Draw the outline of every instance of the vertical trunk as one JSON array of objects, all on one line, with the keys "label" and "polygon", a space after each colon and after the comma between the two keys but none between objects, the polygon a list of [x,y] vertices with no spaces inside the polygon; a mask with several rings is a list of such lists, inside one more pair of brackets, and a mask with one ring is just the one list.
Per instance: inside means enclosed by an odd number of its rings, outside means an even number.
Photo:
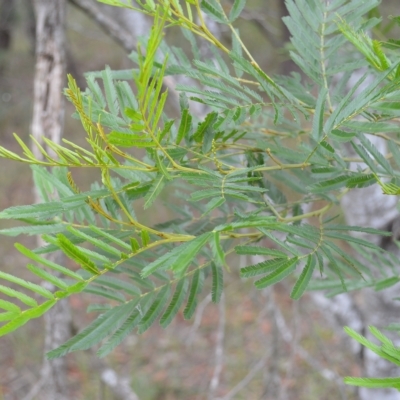
[{"label": "vertical trunk", "polygon": [[[36,20],[36,59],[34,89],[34,100],[31,130],[32,136],[46,148],[43,144],[43,136],[56,143],[60,142],[63,128],[64,108],[62,91],[65,83],[65,0],[34,0],[34,5]],[[41,379],[26,398],[40,398],[46,400],[66,400],[70,398],[67,385],[67,372],[66,359],[64,358],[49,361],[44,357],[41,373]],[[45,353],[66,341],[71,335],[71,319],[69,306],[66,300],[61,300],[45,317],[45,338],[44,349]],[[38,159],[43,157],[34,145],[32,150]],[[54,260],[61,257],[60,254],[51,254],[50,257]],[[35,201],[40,202],[39,194],[35,192]],[[38,238],[38,244],[43,245],[42,241]]]},{"label": "vertical trunk", "polygon": [[[399,217],[396,207],[398,201],[396,197],[384,195],[378,185],[374,185],[359,191],[355,190],[348,193],[342,200],[342,206],[349,225],[367,226],[379,229],[390,230],[395,234],[394,230]],[[372,325],[376,326],[381,329],[390,323],[398,321],[399,306],[393,299],[397,294],[398,287],[391,287],[378,293],[370,289],[364,289],[359,300],[359,308],[364,320],[363,334],[373,340],[366,327]],[[363,357],[363,375],[369,377],[385,377],[398,375],[397,368],[390,363],[380,358],[370,351],[366,350]],[[398,391],[394,390],[380,389],[375,390],[360,388],[359,393],[360,400],[371,400],[379,398],[381,400],[394,400],[399,398]],[[394,245],[392,240],[382,241],[380,237],[364,233],[363,238],[379,245],[387,250],[399,255],[399,249]],[[387,153],[385,140],[371,135],[370,140],[377,149],[383,154]],[[398,336],[394,333],[392,339],[398,346]],[[372,271],[376,270],[376,265],[369,265]],[[352,165],[352,169],[356,169],[360,164]],[[360,166],[364,168],[365,164]]]},{"label": "vertical trunk", "polygon": [[[64,112],[62,91],[64,86],[65,74],[65,0],[35,0],[34,3],[36,19],[36,59],[34,89],[34,100],[32,124],[31,130],[33,137],[43,144],[42,137],[45,136],[55,142],[59,142],[62,134]],[[38,153],[38,157],[42,156]]]}]

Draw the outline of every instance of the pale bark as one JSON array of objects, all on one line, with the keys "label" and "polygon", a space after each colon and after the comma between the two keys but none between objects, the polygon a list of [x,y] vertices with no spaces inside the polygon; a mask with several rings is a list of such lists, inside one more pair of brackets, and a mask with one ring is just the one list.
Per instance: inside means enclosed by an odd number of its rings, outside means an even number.
[{"label": "pale bark", "polygon": [[[34,103],[31,130],[32,136],[42,144],[44,136],[50,139],[55,143],[59,143],[62,135],[64,116],[64,99],[62,92],[65,85],[65,8],[66,4],[65,0],[35,0],[34,4],[35,8],[36,22],[36,59],[34,89]],[[42,157],[40,153],[34,147],[34,151],[37,157]]]},{"label": "pale bark", "polygon": [[[36,20],[36,59],[34,85],[33,111],[31,131],[33,137],[46,148],[43,141],[44,136],[56,143],[60,142],[63,130],[64,110],[64,101],[62,93],[65,83],[65,0],[35,0],[34,5]],[[27,395],[25,399],[38,398],[45,400],[66,400],[70,399],[68,388],[66,357],[53,360],[49,360],[44,356],[40,379]],[[71,335],[71,314],[67,300],[60,300],[45,316],[45,335],[44,354],[65,342]],[[38,159],[42,160],[43,156],[34,144],[31,149]],[[48,257],[54,260],[61,258],[61,254],[52,254]],[[35,191],[35,202],[41,201],[39,194]],[[43,245],[43,241],[39,237],[38,246]]]},{"label": "pale bark", "polygon": [[[312,298],[327,311],[331,318],[332,326],[337,326],[338,332],[346,324],[362,334],[375,341],[369,334],[367,327],[373,325],[382,328],[386,326],[391,322],[397,322],[400,307],[393,299],[396,295],[396,286],[377,293],[371,289],[364,289],[357,296],[352,293],[346,293],[328,300],[321,295],[313,293]],[[341,204],[347,223],[351,225],[374,228],[392,231],[396,239],[399,216],[397,209],[397,196],[388,196],[383,194],[381,189],[377,184],[366,188],[352,190],[342,198]],[[360,361],[363,376],[372,377],[396,376],[400,375],[398,369],[388,362],[379,358],[373,353],[359,346],[353,339],[351,345],[355,353],[360,354]],[[394,390],[359,388],[358,393],[360,400],[394,400],[399,398],[398,392]],[[399,255],[399,250],[391,239],[383,241],[381,237],[375,235],[360,233],[354,233],[365,239]],[[386,141],[371,134],[368,138],[382,154],[387,154]],[[353,74],[348,87],[353,86],[366,71],[360,71]],[[352,163],[351,169],[366,168],[364,163]],[[367,265],[372,271],[376,270],[376,265]],[[365,81],[364,85],[371,84],[372,77]],[[399,345],[397,335],[393,335],[394,342]],[[364,86],[359,88],[359,92],[363,90]]]},{"label": "pale bark", "polygon": [[[354,225],[372,227],[379,229],[389,230],[396,226],[399,215],[396,207],[397,203],[397,196],[388,196],[383,194],[380,186],[374,185],[364,189],[351,191],[342,200],[343,209],[348,223]],[[399,305],[393,299],[396,295],[397,288],[392,287],[380,292],[376,292],[370,289],[363,291],[359,304],[359,309],[362,316],[364,326],[363,331],[369,339],[374,339],[368,333],[367,326],[373,325],[382,328],[393,322],[397,322],[400,309]],[[381,359],[369,350],[365,350],[363,361],[363,375],[369,377],[399,376],[398,368],[386,361]],[[382,400],[394,400],[400,398],[397,390],[374,389],[374,390],[362,388],[358,391],[360,400],[372,400],[378,398]],[[378,245],[399,255],[399,249],[393,245],[391,240],[384,241],[378,236],[363,234],[364,238]],[[382,154],[387,154],[386,142],[382,139],[373,136],[368,138]],[[396,334],[391,338],[398,346],[400,343]],[[354,168],[366,166],[360,164],[351,166]],[[376,265],[368,265],[372,270],[376,269]]]}]

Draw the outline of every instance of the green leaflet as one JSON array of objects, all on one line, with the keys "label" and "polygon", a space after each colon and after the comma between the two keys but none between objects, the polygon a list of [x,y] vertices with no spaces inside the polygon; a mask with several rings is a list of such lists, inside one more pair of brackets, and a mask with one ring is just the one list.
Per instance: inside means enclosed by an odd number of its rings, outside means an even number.
[{"label": "green leaflet", "polygon": [[310,186],[309,189],[314,193],[320,193],[339,189],[346,186],[346,184],[350,178],[350,176],[348,175],[343,175],[335,178],[330,179],[323,181],[321,181],[316,184]]},{"label": "green leaflet", "polygon": [[396,284],[400,281],[400,278],[396,277],[393,277],[385,279],[375,282],[375,290],[378,291],[382,290],[395,285]]},{"label": "green leaflet", "polygon": [[150,236],[147,230],[141,230],[141,236],[142,246],[145,247],[151,242],[150,237]]},{"label": "green leaflet", "polygon": [[323,129],[324,117],[325,105],[327,94],[328,93],[326,89],[322,89],[319,94],[316,105],[314,118],[313,121],[312,127],[312,131],[311,135],[315,141],[319,141],[324,135]]},{"label": "green leaflet", "polygon": [[216,121],[218,114],[215,112],[210,112],[206,117],[203,122],[199,124],[195,132],[193,137],[196,142],[202,142],[204,137],[204,136],[209,129],[212,129],[212,126]]},{"label": "green leaflet", "polygon": [[86,286],[83,290],[83,292],[88,293],[99,296],[99,297],[103,297],[110,300],[115,301],[119,303],[124,303],[126,300],[125,296],[119,291],[104,287],[104,286],[97,285],[97,282],[96,282]]},{"label": "green leaflet", "polygon": [[[379,346],[373,343],[349,327],[344,328],[345,332],[355,340],[375,353],[380,357],[389,361],[398,366],[400,365],[400,350],[394,346],[392,342],[376,328],[370,325],[369,329],[372,334],[383,344]],[[344,379],[349,380],[349,384],[353,384],[369,387],[395,387],[400,388],[399,381],[398,383],[399,378],[368,378],[364,385],[363,378],[352,378],[348,377]],[[370,382],[377,386],[369,386]]]},{"label": "green leaflet", "polygon": [[113,308],[102,314],[88,326],[75,336],[57,348],[47,353],[48,360],[60,357],[70,352],[80,350],[84,350],[89,348],[103,339],[122,324],[136,309],[135,308],[138,301],[135,301],[126,303]]},{"label": "green leaflet", "polygon": [[26,323],[30,320],[41,316],[56,304],[57,300],[49,300],[39,305],[37,305],[28,310],[24,311],[18,315],[8,323],[0,327],[0,337],[5,335],[15,330]]},{"label": "green leaflet", "polygon": [[136,253],[140,247],[140,246],[137,240],[136,239],[136,238],[131,237],[130,239],[131,247],[131,251],[134,253]]},{"label": "green leaflet", "polygon": [[66,225],[62,224],[53,223],[55,224],[34,225],[32,226],[25,226],[3,229],[0,230],[0,234],[8,236],[17,236],[21,234],[34,235],[57,233],[64,231]]},{"label": "green leaflet", "polygon": [[170,251],[148,265],[142,270],[141,275],[144,278],[148,276],[159,269],[171,269],[175,274],[179,276],[183,275],[189,265],[200,250],[207,243],[213,232],[207,232],[190,241],[179,246]]},{"label": "green leaflet", "polygon": [[190,200],[193,201],[198,201],[211,197],[218,197],[219,200],[221,194],[221,190],[219,189],[204,189],[206,190],[201,190],[191,193],[191,197]]},{"label": "green leaflet", "polygon": [[144,332],[152,325],[155,320],[161,313],[170,294],[170,285],[165,285],[160,291],[156,298],[142,319],[139,326],[138,331],[139,334]]},{"label": "green leaflet", "polygon": [[131,249],[131,246],[118,238],[97,227],[93,225],[89,226],[89,227],[92,231],[98,235],[103,237],[111,242],[112,242],[128,251],[132,250]]},{"label": "green leaflet", "polygon": [[[52,293],[48,290],[41,286],[24,280],[13,276],[7,273],[0,271],[0,278],[19,285],[28,289],[44,297],[49,299],[53,299],[54,297]],[[16,305],[15,308],[19,309]]]},{"label": "green leaflet", "polygon": [[88,242],[110,254],[111,254],[119,258],[121,257],[121,252],[113,247],[102,241],[98,239],[97,239],[90,235],[76,229],[70,226],[66,229],[76,236]]},{"label": "green leaflet", "polygon": [[234,22],[239,16],[243,10],[246,4],[246,0],[235,0],[230,11],[229,16],[228,18],[230,23]]},{"label": "green leaflet", "polygon": [[172,178],[172,177],[168,171],[166,166],[164,165],[163,158],[162,160],[160,156],[156,151],[155,158],[156,164],[158,168],[160,173],[168,180],[171,180]]},{"label": "green leaflet", "polygon": [[204,282],[204,274],[202,270],[196,270],[193,276],[189,293],[187,304],[184,310],[183,314],[185,319],[189,320],[192,316],[197,306],[197,297],[201,292]]},{"label": "green leaflet", "polygon": [[346,225],[324,225],[324,231],[348,231],[361,232],[382,236],[391,236],[392,234],[388,231],[381,230],[367,227],[350,226]]},{"label": "green leaflet", "polygon": [[[51,274],[46,271],[31,264],[27,264],[27,268],[33,273],[42,279],[48,282],[64,291],[68,289],[69,285],[57,277]],[[52,294],[50,298],[48,292],[46,297],[51,299],[54,297]]]},{"label": "green leaflet", "polygon": [[16,314],[21,312],[21,310],[19,307],[12,303],[8,301],[0,299],[0,308]]},{"label": "green leaflet", "polygon": [[37,307],[37,303],[36,300],[31,297],[26,295],[26,294],[19,292],[11,288],[1,285],[0,286],[0,292],[10,297],[12,297],[16,298],[22,302],[23,303],[31,307]]},{"label": "green leaflet", "polygon": [[178,312],[185,299],[189,283],[188,279],[185,278],[180,280],[177,285],[173,296],[168,306],[160,320],[160,325],[165,329],[172,321],[175,316]]},{"label": "green leaflet", "polygon": [[335,129],[331,131],[330,136],[332,139],[338,142],[347,142],[353,139],[356,134],[351,132],[346,132],[342,130],[336,129]]},{"label": "green leaflet", "polygon": [[48,203],[38,204],[23,206],[19,206],[11,207],[7,209],[0,212],[0,219],[17,219],[30,218],[49,219],[54,217],[64,212],[64,208],[62,202],[50,202]]},{"label": "green leaflet", "polygon": [[289,275],[294,271],[299,260],[298,256],[286,261],[279,267],[273,272],[265,277],[260,279],[255,282],[256,289],[261,289],[267,287],[280,281]]},{"label": "green leaflet", "polygon": [[369,186],[376,183],[376,179],[374,175],[372,174],[367,174],[365,175],[360,175],[352,177],[346,182],[346,187],[349,188],[360,188],[364,187]]},{"label": "green leaflet", "polygon": [[283,258],[276,258],[269,260],[264,261],[256,264],[241,268],[240,272],[240,276],[244,278],[252,277],[258,275],[274,271],[283,265],[288,261],[287,257]]},{"label": "green leaflet", "polygon": [[358,138],[367,151],[373,156],[376,161],[389,175],[393,175],[393,170],[389,163],[386,159],[370,141],[362,134],[358,134]]},{"label": "green leaflet", "polygon": [[132,312],[121,326],[107,341],[96,353],[100,358],[104,357],[108,354],[126,338],[139,323],[142,317],[140,313],[137,309],[133,308]]},{"label": "green leaflet", "polygon": [[116,290],[120,292],[123,291],[127,293],[129,295],[136,296],[140,296],[141,292],[139,288],[128,281],[112,277],[113,276],[104,275],[106,276],[101,276],[95,279],[96,284],[100,285]]},{"label": "green leaflet", "polygon": [[158,196],[162,190],[166,183],[166,179],[164,175],[160,174],[158,174],[151,187],[145,196],[145,200],[144,209],[146,209],[150,207]]},{"label": "green leaflet", "polygon": [[221,206],[225,203],[226,199],[222,197],[215,197],[209,201],[205,207],[202,217],[206,216],[208,214],[213,210]]},{"label": "green leaflet", "polygon": [[342,273],[338,266],[337,262],[333,256],[330,250],[327,246],[321,246],[321,249],[329,261],[329,266],[338,276],[340,280],[342,287],[343,291],[347,291],[347,287]]},{"label": "green leaflet", "polygon": [[310,254],[307,258],[307,262],[300,276],[296,282],[290,295],[292,299],[297,300],[302,296],[307,287],[308,283],[309,283],[313,273],[316,264],[316,260],[315,256],[311,255]]},{"label": "green leaflet", "polygon": [[181,120],[178,131],[178,135],[176,139],[176,144],[179,145],[183,138],[188,137],[188,135],[190,135],[192,127],[192,117],[189,112],[189,108],[185,108],[182,112]]},{"label": "green leaflet", "polygon": [[237,254],[250,255],[267,255],[275,257],[283,258],[287,257],[286,253],[283,252],[275,249],[262,247],[258,246],[237,246],[236,245],[235,250]]},{"label": "green leaflet", "polygon": [[219,303],[223,290],[223,270],[221,266],[216,264],[217,263],[211,263],[212,277],[212,291],[211,289],[212,301],[215,303]]},{"label": "green leaflet", "polygon": [[276,218],[274,217],[260,217],[256,219],[250,219],[217,226],[214,230],[219,232],[224,231],[229,231],[242,228],[261,227],[275,227],[276,225]]},{"label": "green leaflet", "polygon": [[154,147],[155,143],[150,138],[143,135],[113,131],[111,131],[107,137],[109,143],[117,146],[126,147],[136,147],[140,148],[145,147]]},{"label": "green leaflet", "polygon": [[102,78],[104,86],[105,91],[105,95],[107,102],[108,107],[110,111],[113,115],[117,115],[119,110],[118,104],[117,93],[114,85],[110,67],[107,66],[103,72],[102,70]]},{"label": "green leaflet", "polygon": [[11,320],[18,316],[18,313],[16,313],[11,311],[7,311],[5,312],[0,312],[0,322],[3,322]]},{"label": "green leaflet", "polygon": [[57,243],[62,251],[71,259],[76,262],[85,270],[93,274],[98,274],[99,271],[93,261],[92,261],[81,251],[68,239],[63,234],[57,234]]},{"label": "green leaflet", "polygon": [[225,253],[220,243],[220,233],[218,232],[213,232],[213,240],[209,242],[212,250],[215,263],[220,266],[225,266]]},{"label": "green leaflet", "polygon": [[365,378],[345,377],[344,380],[345,383],[353,386],[357,386],[369,388],[394,388],[400,390],[400,377],[394,378]]},{"label": "green leaflet", "polygon": [[369,248],[379,250],[379,246],[376,245],[366,240],[349,235],[345,235],[343,234],[331,231],[329,231],[324,233],[325,236],[328,237],[337,239],[341,239],[348,242],[352,242]]},{"label": "green leaflet", "polygon": [[213,19],[219,22],[224,24],[227,23],[227,20],[223,10],[220,4],[215,0],[201,0],[200,5],[201,9],[208,15]]}]

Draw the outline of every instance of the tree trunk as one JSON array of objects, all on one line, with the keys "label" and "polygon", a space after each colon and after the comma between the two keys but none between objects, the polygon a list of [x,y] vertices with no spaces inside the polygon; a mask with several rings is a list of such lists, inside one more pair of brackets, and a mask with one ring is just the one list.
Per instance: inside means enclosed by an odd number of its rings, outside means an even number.
[{"label": "tree trunk", "polygon": [[[342,200],[342,205],[347,221],[350,225],[366,226],[391,231],[396,239],[396,228],[399,218],[399,214],[396,207],[397,203],[397,196],[388,196],[383,194],[381,188],[377,184],[361,190],[352,190]],[[372,324],[380,329],[392,322],[397,322],[400,309],[398,303],[393,300],[398,289],[393,286],[380,292],[376,292],[371,289],[364,289],[358,301],[358,305],[363,321],[363,334],[374,341],[373,337],[366,328]],[[366,349],[363,358],[363,376],[370,377],[386,377],[398,375],[398,368],[392,364],[380,358],[373,352]],[[399,395],[397,390],[359,388],[359,400],[399,400]],[[375,235],[363,234],[362,238],[377,244],[399,256],[399,249],[390,238],[385,240]],[[372,135],[369,139],[382,154],[387,154],[386,141]],[[395,345],[399,345],[398,334],[391,334]],[[351,166],[353,170],[358,167],[365,168],[365,165],[355,164]],[[376,265],[368,265],[373,272]]]},{"label": "tree trunk", "polygon": [[[31,131],[33,137],[46,148],[43,141],[43,136],[56,143],[60,142],[63,129],[64,111],[63,96],[62,92],[65,85],[65,26],[66,4],[65,0],[34,0],[34,7],[36,19],[36,63],[35,68],[33,113]],[[67,382],[67,370],[66,357],[50,361],[44,356],[40,380],[25,398],[39,398],[45,400],[66,400],[70,399]],[[71,335],[71,314],[67,300],[61,300],[45,315],[45,331],[44,354],[64,343]],[[56,262],[60,262],[61,255],[57,252],[48,256]],[[35,145],[32,150],[36,157],[40,159],[43,157]],[[41,202],[39,194],[35,191],[35,202]],[[43,241],[38,238],[38,246],[43,245]]]}]

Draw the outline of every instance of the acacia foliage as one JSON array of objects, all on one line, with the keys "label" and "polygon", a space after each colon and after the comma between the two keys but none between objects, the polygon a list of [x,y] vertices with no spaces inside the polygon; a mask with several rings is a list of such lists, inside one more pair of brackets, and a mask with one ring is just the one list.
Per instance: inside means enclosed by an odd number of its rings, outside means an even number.
[{"label": "acacia foliage", "polygon": [[[38,161],[30,149],[16,136],[22,156],[0,146],[0,156],[32,165],[35,184],[42,198],[41,204],[12,207],[0,212],[0,218],[22,221],[24,225],[1,230],[2,235],[41,235],[47,245],[32,250],[16,243],[16,248],[30,260],[27,267],[35,276],[30,282],[0,271],[0,291],[7,299],[0,299],[0,335],[4,335],[46,312],[58,301],[75,293],[90,293],[99,299],[87,309],[100,315],[67,343],[47,354],[51,359],[101,343],[98,354],[104,357],[135,329],[141,334],[158,321],[165,329],[181,309],[185,318],[190,319],[204,290],[211,290],[213,302],[220,301],[226,274],[236,274],[262,289],[287,278],[293,282],[292,299],[299,299],[306,290],[327,290],[328,296],[363,287],[383,289],[398,282],[398,261],[372,243],[352,233],[361,232],[384,236],[390,233],[370,228],[342,225],[337,214],[342,195],[378,182],[385,194],[398,195],[400,157],[398,135],[400,68],[395,39],[385,44],[371,39],[363,32],[381,21],[364,17],[379,1],[353,1],[287,0],[289,15],[284,20],[292,35],[291,57],[304,73],[273,77],[263,71],[246,47],[234,25],[245,5],[245,0],[235,0],[228,13],[218,0],[145,0],[134,6],[115,0],[101,0],[107,4],[135,9],[155,18],[150,36],[141,39],[136,50],[129,56],[136,67],[121,71],[106,70],[87,73],[87,89],[81,92],[71,75],[65,94],[72,103],[86,133],[88,146],[83,147],[64,139],[61,146],[44,138],[46,148],[35,142],[44,159]],[[166,76],[190,77],[189,84],[178,84],[180,116],[172,119],[165,107],[169,95],[162,82]],[[178,27],[191,45],[191,55],[163,41],[164,30]],[[74,181],[75,170],[85,171],[85,167],[98,170],[102,179],[83,192]],[[232,31],[229,48],[210,31],[205,15]],[[145,222],[142,210],[158,210],[164,206],[174,218],[162,223]],[[263,261],[237,269],[233,254],[263,256]],[[75,263],[75,269],[48,260],[45,255],[59,250]],[[376,135],[386,140],[391,153],[383,155],[369,139]],[[192,114],[190,102],[204,103],[208,111],[204,116]],[[347,84],[353,73],[361,68],[366,74],[350,90]],[[213,58],[204,60],[198,40],[207,41]],[[54,292],[32,282],[38,277],[54,286]],[[339,242],[346,241],[353,251],[344,251]],[[364,168],[351,169],[353,161],[365,164]],[[372,260],[377,269],[369,270]],[[358,156],[350,155],[349,146]]]}]

